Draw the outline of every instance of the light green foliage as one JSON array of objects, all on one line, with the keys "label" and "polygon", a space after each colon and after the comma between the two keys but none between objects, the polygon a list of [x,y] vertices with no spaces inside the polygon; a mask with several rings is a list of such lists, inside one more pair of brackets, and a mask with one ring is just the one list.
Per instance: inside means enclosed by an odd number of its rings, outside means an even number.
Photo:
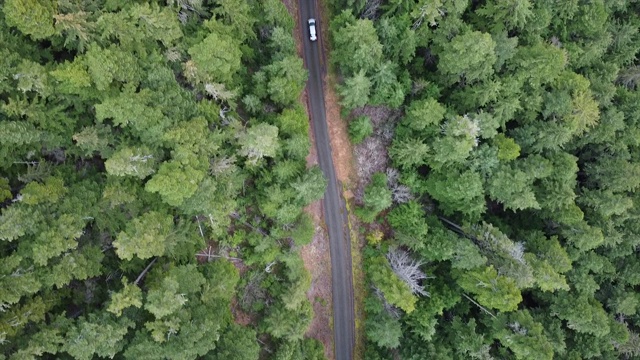
[{"label": "light green foliage", "polygon": [[18,79],[17,89],[24,93],[31,92],[35,92],[39,95],[46,97],[50,94],[51,90],[48,79],[48,74],[43,66],[32,61],[24,60],[18,67],[13,79]]},{"label": "light green foliage", "polygon": [[562,233],[566,240],[579,250],[583,252],[596,248],[604,243],[604,236],[602,230],[598,227],[591,226],[583,220],[579,222],[575,223],[565,229]]},{"label": "light green foliage", "polygon": [[81,61],[82,58],[78,58],[72,62],[66,61],[55,68],[55,70],[50,71],[49,74],[55,81],[55,88],[57,92],[82,95],[88,91],[91,86],[92,79],[87,69],[87,66],[84,61]]},{"label": "light green foliage", "polygon": [[282,142],[282,145],[286,154],[289,159],[301,160],[305,159],[308,155],[311,147],[310,141],[308,136],[299,135],[295,135],[287,139]]},{"label": "light green foliage", "polygon": [[558,241],[557,237],[545,238],[543,234],[536,233],[533,237],[527,241],[527,249],[531,252],[525,255],[526,262],[531,265],[536,284],[542,291],[569,290],[569,287],[563,273],[567,272],[572,269],[570,257]]},{"label": "light green foliage", "polygon": [[[145,4],[135,4],[117,12],[108,12],[102,13],[96,22],[97,28],[103,38],[107,38],[119,43],[122,48],[129,52],[137,52],[144,56],[160,43],[167,47],[172,45],[182,34],[178,21],[173,12],[167,8],[160,9],[158,6]],[[125,3],[120,6],[124,7]]]},{"label": "light green foliage", "polygon": [[480,267],[486,264],[488,261],[487,257],[482,254],[479,249],[471,240],[463,238],[455,239],[453,234],[450,233],[442,234],[442,230],[430,236],[434,238],[436,234],[443,238],[441,239],[437,237],[431,242],[438,244],[437,240],[449,240],[447,241],[457,240],[454,246],[445,247],[447,256],[443,256],[444,259],[452,258],[452,267],[455,269],[461,269],[468,270]]},{"label": "light green foliage", "polygon": [[514,281],[519,288],[527,288],[533,286],[534,280],[533,271],[527,261],[527,255],[522,242],[516,242],[512,240],[499,229],[491,224],[484,222],[480,224],[472,225],[467,231],[482,252],[488,259],[489,263],[493,265],[501,276],[507,277]]},{"label": "light green foliage", "polygon": [[230,301],[234,295],[234,290],[240,279],[239,273],[236,267],[231,262],[222,259],[207,263],[202,270],[202,273],[207,281],[203,285],[201,297],[202,301],[207,304],[214,304],[226,301]]},{"label": "light green foliage", "polygon": [[152,193],[158,193],[162,198],[164,202],[172,206],[181,206],[185,200],[195,194],[198,188],[200,181],[202,181],[206,174],[201,168],[202,159],[194,159],[192,156],[191,162],[181,162],[174,160],[162,163],[157,173],[145,184],[145,190]]},{"label": "light green foliage", "polygon": [[498,134],[492,139],[494,144],[498,148],[498,152],[497,156],[499,160],[504,161],[510,161],[516,159],[520,154],[520,146],[511,138],[506,137],[504,134]]},{"label": "light green foliage", "polygon": [[610,190],[584,189],[578,201],[582,205],[590,207],[605,219],[607,219],[615,215],[623,215],[627,211],[633,207],[633,200],[625,195],[623,194],[615,193]]},{"label": "light green foliage", "polygon": [[95,29],[95,24],[89,18],[90,14],[84,11],[79,11],[70,13],[54,15],[55,21],[55,26],[56,34],[64,37],[64,46],[69,49],[76,49],[80,52],[84,52],[89,42],[95,39],[96,34]]},{"label": "light green foliage", "polygon": [[591,184],[596,186],[601,189],[608,189],[614,192],[627,191],[633,191],[640,186],[640,163],[628,161],[619,157],[614,157],[603,155],[593,162],[589,163],[585,166],[585,170],[589,176],[589,180]]},{"label": "light green foliage", "polygon": [[276,154],[279,147],[278,128],[274,126],[263,123],[251,127],[238,135],[238,142],[241,147],[240,154],[247,157],[247,163],[249,164],[256,165],[258,161],[265,157],[275,157]]},{"label": "light green foliage", "polygon": [[413,332],[423,341],[431,341],[436,333],[436,327],[440,321],[445,309],[449,309],[461,300],[459,295],[448,285],[440,283],[434,283],[430,290],[431,295],[427,298],[421,298],[417,305],[416,310],[407,316],[406,323],[413,328]]},{"label": "light green foliage", "polygon": [[483,33],[478,31],[474,31],[455,36],[447,46],[443,48],[438,64],[440,71],[451,78],[448,82],[457,82],[462,76],[468,82],[472,82],[485,79],[493,74],[493,65],[496,61],[495,48],[495,43],[489,34]]},{"label": "light green foliage", "polygon": [[166,250],[172,246],[171,241],[171,234],[173,227],[173,221],[170,215],[155,211],[150,211],[134,219],[127,225],[126,230],[119,233],[115,242],[113,243],[120,258],[129,260],[136,256],[142,259],[146,259],[155,256],[160,256],[164,255]]},{"label": "light green foliage", "polygon": [[13,196],[12,195],[10,186],[9,181],[7,178],[0,178],[0,202],[4,202],[4,201],[12,198]]},{"label": "light green foliage", "polygon": [[82,359],[87,360],[91,359],[96,355],[102,357],[112,357],[124,347],[123,337],[127,334],[129,328],[133,327],[134,323],[130,320],[126,318],[121,318],[117,321],[112,319],[108,314],[100,317],[96,316],[90,316],[87,320],[83,317],[79,318],[76,326],[72,327],[66,335],[66,340],[63,349],[76,359]]},{"label": "light green foliage", "polygon": [[276,338],[292,341],[299,340],[303,338],[305,332],[310,324],[313,317],[313,309],[308,301],[303,301],[298,309],[288,310],[281,304],[277,304],[271,307],[263,321],[265,331]]},{"label": "light green foliage", "polygon": [[84,280],[101,275],[103,271],[101,263],[104,258],[104,254],[102,253],[101,249],[95,246],[85,246],[85,247],[66,253],[61,257],[55,261],[51,261],[46,268],[40,268],[38,274],[43,285],[47,287],[53,287],[62,288],[73,280]]},{"label": "light green foliage", "polygon": [[276,0],[266,0],[262,2],[261,1],[262,9],[264,13],[264,22],[268,24],[275,26],[281,26],[287,31],[292,31],[294,27],[294,23],[293,19],[290,15],[284,3]]},{"label": "light green foliage", "polygon": [[25,267],[21,266],[21,262],[23,258],[17,255],[5,257],[0,265],[0,272],[1,276],[0,281],[0,304],[7,304],[9,305],[18,303],[23,296],[36,293],[40,288],[42,284],[38,280],[35,273],[31,271],[26,271]]},{"label": "light green foliage", "polygon": [[[0,107],[0,336],[0,359],[62,358],[177,359],[221,358],[257,359],[260,354],[256,330],[273,337],[274,351],[283,342],[291,343],[293,359],[320,360],[324,354],[320,343],[302,339],[314,315],[306,296],[311,279],[298,255],[299,246],[311,242],[316,227],[301,206],[322,196],[326,182],[317,168],[305,173],[305,158],[309,152],[309,123],[303,108],[297,105],[307,77],[292,36],[294,20],[280,1],[255,4],[242,0],[212,2],[171,0],[166,2],[13,0],[2,2],[0,24],[0,91],[4,100]],[[257,304],[249,314],[261,324],[235,325],[231,300],[244,306],[244,300],[235,290],[241,280],[237,265],[247,266],[249,271],[267,274],[263,267],[275,260],[274,272],[255,285],[266,295],[248,303]],[[283,190],[283,196],[272,195],[266,202],[260,197],[272,189]]]},{"label": "light green foliage", "polygon": [[566,292],[561,292],[554,297],[554,301],[550,308],[560,319],[567,321],[567,327],[581,333],[591,334],[600,337],[607,335],[610,330],[608,317],[602,306],[597,300],[583,296],[579,296],[571,295]]},{"label": "light green foliage", "polygon": [[201,286],[205,284],[206,280],[202,274],[196,270],[195,264],[172,267],[161,281],[154,283],[148,293],[144,308],[150,312],[158,319],[165,318],[170,315],[174,313],[187,304],[190,294],[201,291]]},{"label": "light green foliage", "polygon": [[487,185],[487,192],[491,198],[502,203],[504,207],[516,211],[531,208],[536,209],[540,208],[532,188],[533,179],[528,177],[526,173],[507,165],[502,165],[494,173]]},{"label": "light green foliage", "polygon": [[356,209],[356,212],[364,222],[372,222],[379,213],[392,205],[392,195],[387,185],[387,176],[383,173],[375,173],[371,178],[370,183],[366,186],[363,199],[364,203],[364,207]]},{"label": "light green foliage", "polygon": [[194,78],[195,82],[217,82],[227,84],[232,84],[233,75],[241,68],[241,52],[235,39],[226,35],[215,33],[211,33],[201,42],[189,48],[188,52],[194,62],[196,70],[196,74]]},{"label": "light green foliage", "polygon": [[484,193],[480,176],[476,172],[467,171],[460,173],[454,170],[443,173],[434,173],[428,179],[425,185],[428,192],[435,200],[439,201],[441,207],[446,214],[451,214],[457,211],[462,213],[471,218],[476,218],[485,211]]},{"label": "light green foliage", "polygon": [[323,344],[315,338],[306,338],[296,341],[287,341],[283,342],[278,346],[273,359],[276,360],[324,360],[325,358]]},{"label": "light green foliage", "polygon": [[284,304],[284,308],[292,311],[300,308],[303,304],[303,303],[308,301],[306,294],[308,289],[311,284],[311,274],[305,269],[301,258],[289,256],[284,259],[287,268],[286,271],[286,275],[289,282],[285,291],[280,296],[281,300]]},{"label": "light green foliage", "polygon": [[47,264],[50,259],[59,255],[68,250],[76,248],[78,244],[77,240],[82,236],[85,223],[79,216],[68,214],[62,214],[56,219],[50,219],[47,223],[46,229],[38,234],[35,241],[32,246],[31,251],[31,256],[35,263],[43,266]]},{"label": "light green foliage", "polygon": [[327,181],[321,170],[318,166],[314,166],[295,182],[292,185],[296,192],[296,198],[301,204],[305,206],[319,199],[324,195],[327,185]]},{"label": "light green foliage", "polygon": [[81,131],[73,135],[73,139],[75,143],[81,150],[85,156],[93,155],[96,152],[104,158],[109,158],[113,152],[112,146],[110,146],[114,138],[110,127],[100,124],[94,126],[86,127]]},{"label": "light green foliage", "polygon": [[[89,48],[86,54],[86,63],[90,77],[99,91],[105,91],[113,82],[137,84],[140,79],[140,67],[135,57],[129,52],[123,51],[116,46],[112,46],[108,48],[101,48],[93,43]],[[74,75],[73,85],[84,84],[83,78],[76,80]],[[78,75],[83,76],[82,71]],[[76,71],[80,70],[72,69]]]},{"label": "light green foliage", "polygon": [[410,28],[408,19],[399,17],[385,17],[380,19],[376,25],[380,39],[380,41],[383,45],[383,51],[386,58],[391,59],[400,64],[406,64],[414,57],[417,44],[417,38],[414,30]]},{"label": "light green foliage", "polygon": [[131,19],[137,22],[138,30],[146,37],[160,42],[164,47],[169,47],[183,36],[178,19],[172,11],[166,7],[161,8],[155,4],[151,5],[144,3],[142,4],[134,4],[127,12]]},{"label": "light green foliage", "polygon": [[294,225],[294,227],[291,231],[291,237],[297,246],[302,246],[306,245],[312,242],[315,231],[315,225],[313,221],[309,215],[305,213],[302,213]]},{"label": "light green foliage", "polygon": [[389,263],[385,257],[378,255],[368,260],[367,269],[367,273],[375,288],[381,291],[386,302],[399,308],[408,313],[414,311],[417,299],[412,293],[408,285],[399,278],[393,271]]},{"label": "light green foliage", "polygon": [[453,350],[457,354],[463,358],[478,359],[493,359],[489,352],[490,348],[485,335],[477,331],[477,325],[476,320],[472,318],[466,323],[457,315],[453,320],[448,332],[454,336],[455,342],[455,346],[452,346]]},{"label": "light green foliage", "polygon": [[305,111],[305,109],[299,106],[297,106],[291,109],[288,108],[283,111],[276,119],[277,126],[283,135],[307,135],[309,130],[309,120]]},{"label": "light green foliage", "polygon": [[403,104],[406,90],[406,85],[400,83],[397,74],[399,71],[397,66],[388,60],[377,65],[371,76],[372,85],[371,98],[371,104],[378,105],[386,105],[392,108],[398,108]]},{"label": "light green foliage", "polygon": [[517,53],[511,61],[518,70],[518,76],[527,80],[533,86],[538,86],[551,83],[557,79],[566,66],[568,61],[566,52],[559,48],[548,44],[538,43],[532,46],[522,46],[518,47]]},{"label": "light green foliage", "polygon": [[39,223],[44,221],[42,214],[25,206],[15,204],[13,205],[2,209],[2,213],[0,216],[0,239],[7,241],[13,241],[27,234],[33,234],[37,232],[37,226]]},{"label": "light green foliage", "polygon": [[29,205],[34,205],[42,203],[55,203],[66,194],[68,188],[65,188],[63,180],[57,177],[49,177],[41,184],[37,182],[31,182],[24,187],[21,192],[22,198],[22,202]]},{"label": "light green foliage", "polygon": [[32,37],[33,39],[38,40],[51,37],[55,32],[53,25],[53,18],[57,10],[57,2],[49,0],[7,0],[3,7],[3,11],[8,25],[17,27],[23,33]]},{"label": "light green foliage", "polygon": [[499,275],[492,265],[483,269],[478,269],[462,273],[458,277],[456,283],[465,291],[474,294],[477,302],[486,307],[492,309],[496,309],[503,312],[515,311],[522,300],[521,294],[517,286],[515,281],[509,278]]},{"label": "light green foliage", "polygon": [[396,240],[405,245],[415,250],[423,249],[425,245],[424,241],[427,236],[429,228],[426,222],[425,215],[418,202],[413,200],[392,209],[387,216],[388,223],[394,228]]},{"label": "light green foliage", "polygon": [[373,132],[373,127],[370,118],[367,116],[360,116],[356,118],[349,121],[348,130],[349,138],[353,144],[359,144],[364,141],[364,139],[371,135]]},{"label": "light green foliage", "polygon": [[472,119],[466,115],[448,119],[441,127],[443,135],[434,139],[431,144],[433,155],[427,159],[429,164],[434,168],[439,168],[447,163],[462,163],[468,158],[471,152],[478,144],[478,138],[480,130],[478,119]]},{"label": "light green foliage", "polygon": [[275,55],[276,57],[283,56],[282,54],[291,54],[295,53],[296,44],[295,40],[291,34],[291,31],[288,31],[281,27],[276,27],[271,34],[271,38],[269,40],[269,45],[277,55]]},{"label": "light green foliage", "polygon": [[170,125],[171,120],[166,117],[158,107],[154,106],[153,94],[150,90],[145,89],[135,93],[132,87],[128,86],[118,97],[109,98],[95,106],[96,112],[96,118],[100,123],[107,119],[111,119],[116,126],[130,129],[133,134],[139,137],[143,143],[154,145],[159,142],[165,129]]},{"label": "light green foliage", "polygon": [[383,312],[372,318],[367,318],[365,321],[365,332],[368,338],[380,347],[393,349],[398,347],[400,344],[400,338],[402,335],[401,323],[385,312]]},{"label": "light green foliage", "polygon": [[355,74],[360,71],[367,73],[373,70],[378,63],[382,60],[382,51],[383,47],[380,42],[372,21],[365,19],[356,19],[333,31],[334,55],[335,61],[340,65],[342,70],[348,75]]},{"label": "light green foliage", "polygon": [[231,324],[224,333],[221,334],[220,339],[217,344],[216,349],[205,356],[205,359],[216,360],[258,360],[260,348],[256,338],[256,333],[253,329],[249,329],[235,324]]},{"label": "light green foliage", "polygon": [[494,25],[497,29],[501,29],[504,25],[505,30],[521,29],[526,25],[527,21],[533,14],[531,10],[533,4],[528,0],[515,0],[499,1],[491,0],[476,12],[479,14],[485,16],[490,17]]},{"label": "light green foliage", "polygon": [[144,146],[135,148],[127,147],[121,148],[112,155],[105,163],[106,170],[110,175],[119,176],[132,176],[143,179],[155,172],[156,160],[153,154],[149,148]]},{"label": "light green foliage", "polygon": [[[181,123],[170,129],[164,134],[163,139],[170,146],[175,149],[172,155],[174,159],[181,160],[191,154],[213,155],[218,149],[219,145],[216,140],[214,133],[209,130],[207,121],[202,117],[198,117]],[[186,154],[181,156],[182,153]]]},{"label": "light green foliage", "polygon": [[372,84],[371,80],[367,76],[364,70],[361,70],[353,76],[345,79],[344,85],[339,88],[339,94],[342,96],[341,105],[350,110],[365,106],[369,101],[369,96],[371,92]]},{"label": "light green foliage", "polygon": [[[25,145],[29,145],[29,148],[39,148],[36,144],[46,139],[48,135],[44,132],[37,129],[32,125],[24,122],[4,121],[0,125],[0,136],[2,136],[5,144],[16,146],[24,149]],[[8,148],[1,152],[3,161],[14,160],[13,156],[9,153]]]},{"label": "light green foliage", "polygon": [[[249,39],[254,39],[255,35],[252,29],[256,20],[253,16],[252,7],[246,1],[240,0],[231,0],[218,3],[213,12],[224,24],[230,26],[232,32],[233,38],[243,42]],[[213,30],[217,29],[213,26],[209,26]]]},{"label": "light green foliage", "polygon": [[264,68],[268,76],[268,81],[266,85],[266,90],[271,100],[281,106],[289,106],[294,104],[298,99],[305,85],[308,75],[306,70],[303,66],[302,59],[293,55],[289,55],[280,60],[274,62]]},{"label": "light green foliage", "polygon": [[421,139],[417,138],[402,139],[396,138],[389,150],[389,155],[397,165],[402,168],[410,168],[420,166],[425,164],[430,154],[430,149],[428,145],[424,143]]},{"label": "light green foliage", "polygon": [[112,293],[111,297],[111,301],[107,309],[110,312],[119,317],[122,315],[122,311],[127,308],[132,306],[138,308],[142,307],[142,293],[140,288],[135,284],[130,284],[124,277],[122,280],[123,287],[120,291]]},{"label": "light green foliage", "polygon": [[553,360],[553,350],[552,345],[545,335],[545,330],[542,324],[536,322],[529,312],[525,310],[506,314],[501,314],[493,321],[494,337],[513,352],[516,359],[530,359],[532,358]]},{"label": "light green foliage", "polygon": [[432,98],[427,98],[429,99],[416,101],[412,102],[405,117],[401,122],[419,133],[425,130],[431,132],[433,127],[439,125],[444,118],[446,111],[445,107],[436,100]]}]

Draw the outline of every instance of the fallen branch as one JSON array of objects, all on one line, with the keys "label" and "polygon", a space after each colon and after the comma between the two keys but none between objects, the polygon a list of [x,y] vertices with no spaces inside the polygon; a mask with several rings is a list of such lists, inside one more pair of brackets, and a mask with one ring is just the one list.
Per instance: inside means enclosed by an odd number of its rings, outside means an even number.
[{"label": "fallen branch", "polygon": [[498,318],[488,310],[478,303],[468,296],[466,294],[462,293],[462,295],[470,301],[477,306],[482,310],[494,318]]},{"label": "fallen branch", "polygon": [[139,283],[146,274],[150,269],[155,262],[156,262],[158,258],[156,257],[151,261],[143,271],[136,279],[134,282],[134,285],[138,285]]}]

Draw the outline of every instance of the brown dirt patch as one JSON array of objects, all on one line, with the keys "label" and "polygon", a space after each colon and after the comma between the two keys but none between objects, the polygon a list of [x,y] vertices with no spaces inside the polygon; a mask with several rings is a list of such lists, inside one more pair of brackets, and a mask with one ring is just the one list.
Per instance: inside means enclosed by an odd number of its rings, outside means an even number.
[{"label": "brown dirt patch", "polygon": [[324,90],[324,95],[327,123],[331,144],[333,162],[338,180],[345,184],[350,184],[355,178],[353,171],[354,168],[353,151],[348,135],[347,122],[342,119],[340,113],[339,99],[334,90],[333,83],[326,74],[323,82]]},{"label": "brown dirt patch", "polygon": [[231,298],[231,312],[233,316],[234,321],[238,324],[244,326],[251,324],[256,324],[255,319],[249,314],[243,311],[242,310],[235,297]]},{"label": "brown dirt patch", "polygon": [[310,273],[312,278],[310,288],[307,293],[307,297],[312,303],[314,311],[314,318],[305,336],[316,338],[324,344],[326,358],[330,360],[334,359],[333,330],[331,326],[332,316],[332,291],[331,264],[329,244],[329,240],[324,228],[319,224],[324,224],[322,217],[322,205],[321,201],[317,201],[305,208],[305,211],[311,215],[314,221],[316,228],[316,232],[311,243],[302,247],[300,253],[306,268]]},{"label": "brown dirt patch", "polygon": [[319,12],[321,16],[320,36],[319,40],[322,46],[322,57],[321,61],[323,73],[323,86],[326,114],[327,123],[331,144],[332,156],[337,179],[349,188],[355,183],[356,177],[354,166],[353,149],[348,136],[348,131],[347,122],[341,118],[341,108],[339,102],[339,98],[335,91],[335,85],[339,82],[335,77],[331,64],[327,63],[327,57],[330,53],[331,49],[329,27],[329,16],[330,12],[325,2],[321,2]]}]

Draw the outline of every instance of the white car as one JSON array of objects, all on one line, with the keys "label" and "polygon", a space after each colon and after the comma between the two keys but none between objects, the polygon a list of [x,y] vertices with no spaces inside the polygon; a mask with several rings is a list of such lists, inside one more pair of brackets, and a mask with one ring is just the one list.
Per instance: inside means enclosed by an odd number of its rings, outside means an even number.
[{"label": "white car", "polygon": [[311,18],[308,21],[309,28],[310,38],[311,41],[315,41],[317,40],[316,29],[316,23],[315,19]]}]

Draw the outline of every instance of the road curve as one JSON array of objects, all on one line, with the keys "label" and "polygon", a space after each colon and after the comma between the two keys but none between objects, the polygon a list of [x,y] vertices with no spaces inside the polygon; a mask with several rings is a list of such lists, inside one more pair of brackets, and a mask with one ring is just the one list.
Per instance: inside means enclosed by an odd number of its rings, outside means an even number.
[{"label": "road curve", "polygon": [[[312,126],[314,132],[319,164],[328,182],[323,201],[324,216],[330,242],[330,250],[332,274],[332,294],[334,338],[334,351],[336,360],[352,360],[355,340],[353,289],[350,239],[347,223],[347,213],[344,201],[341,195],[341,187],[337,181],[332,158],[324,103],[322,62],[324,58],[322,51],[322,41],[327,41],[321,37],[320,18],[316,0],[299,0],[299,6],[304,58],[309,74],[307,85],[308,102]],[[307,21],[310,17],[317,20],[318,40],[314,42],[309,41],[309,30]]]}]

